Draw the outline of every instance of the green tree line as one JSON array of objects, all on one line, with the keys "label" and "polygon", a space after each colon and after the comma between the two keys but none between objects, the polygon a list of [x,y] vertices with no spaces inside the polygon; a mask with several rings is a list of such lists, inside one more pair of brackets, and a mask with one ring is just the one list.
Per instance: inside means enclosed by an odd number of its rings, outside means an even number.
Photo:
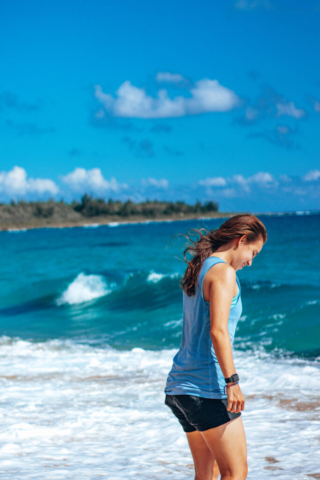
[{"label": "green tree line", "polygon": [[165,215],[180,214],[204,213],[211,212],[217,212],[219,208],[218,202],[208,201],[202,203],[198,200],[194,205],[190,205],[182,201],[171,202],[152,200],[154,201],[147,200],[143,202],[137,203],[130,200],[123,202],[119,200],[96,198],[88,194],[84,194],[79,202],[75,200],[71,204],[67,204],[62,200],[58,203],[52,199],[46,202],[27,202],[23,200],[16,201],[12,200],[10,206],[32,206],[34,216],[45,218],[54,215],[55,205],[62,204],[67,205],[75,211],[80,213],[85,217],[106,216],[110,216],[114,215],[124,217],[135,215],[140,215],[148,217],[156,217]]}]

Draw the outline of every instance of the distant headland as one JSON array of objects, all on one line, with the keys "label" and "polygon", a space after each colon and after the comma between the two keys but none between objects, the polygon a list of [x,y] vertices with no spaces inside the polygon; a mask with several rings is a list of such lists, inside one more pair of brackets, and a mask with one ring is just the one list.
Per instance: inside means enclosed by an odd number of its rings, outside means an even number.
[{"label": "distant headland", "polygon": [[97,198],[84,194],[80,202],[74,201],[68,204],[63,201],[32,201],[28,202],[21,200],[17,202],[13,201],[9,204],[0,204],[0,230],[42,228],[46,227],[50,228],[92,225],[103,225],[113,223],[125,223],[134,222],[195,219],[203,217],[210,218],[216,218],[232,216],[241,212],[219,212],[219,206],[217,202],[209,201],[202,203],[198,200],[193,206],[181,201],[174,202],[156,201],[148,201],[138,203],[128,200],[124,202],[117,200]]}]

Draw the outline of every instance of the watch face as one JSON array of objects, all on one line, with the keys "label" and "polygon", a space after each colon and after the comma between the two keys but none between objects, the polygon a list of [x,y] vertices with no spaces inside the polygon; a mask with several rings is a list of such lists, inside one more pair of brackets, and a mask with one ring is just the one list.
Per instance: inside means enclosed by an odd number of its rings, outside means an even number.
[{"label": "watch face", "polygon": [[230,377],[226,379],[225,378],[226,383],[229,383],[234,382],[239,380],[239,378],[238,374],[235,374]]}]

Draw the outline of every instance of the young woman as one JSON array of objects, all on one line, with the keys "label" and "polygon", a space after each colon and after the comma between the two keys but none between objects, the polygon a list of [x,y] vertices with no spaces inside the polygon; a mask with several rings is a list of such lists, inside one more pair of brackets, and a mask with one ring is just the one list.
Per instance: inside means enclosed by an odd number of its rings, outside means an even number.
[{"label": "young woman", "polygon": [[[184,258],[188,265],[181,283],[183,291],[183,325],[180,349],[173,359],[173,364],[168,376],[165,389],[165,403],[178,419],[187,436],[195,467],[195,480],[216,480],[221,473],[221,480],[245,480],[248,472],[246,439],[241,416],[246,402],[240,388],[239,379],[233,360],[232,348],[236,327],[242,311],[241,294],[241,287],[236,271],[252,264],[253,258],[258,255],[267,239],[266,229],[261,221],[252,214],[232,216],[216,230],[209,231],[205,229],[190,230],[201,235],[195,242],[185,235],[191,243],[184,251]],[[187,251],[194,256],[188,261],[185,255]]]}]

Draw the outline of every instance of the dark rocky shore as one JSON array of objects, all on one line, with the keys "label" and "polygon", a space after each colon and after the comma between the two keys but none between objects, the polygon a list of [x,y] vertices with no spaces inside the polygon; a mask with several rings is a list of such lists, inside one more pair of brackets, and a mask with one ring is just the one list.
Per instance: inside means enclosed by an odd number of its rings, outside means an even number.
[{"label": "dark rocky shore", "polygon": [[61,227],[71,227],[97,224],[102,225],[116,222],[120,223],[152,221],[165,221],[195,219],[203,217],[212,218],[229,217],[240,212],[219,212],[217,202],[207,202],[202,205],[199,201],[194,205],[188,205],[183,202],[166,202],[148,201],[140,203],[115,201],[110,199],[107,203],[104,199],[95,199],[85,194],[81,201],[68,204],[51,200],[47,202],[11,202],[11,204],[0,204],[0,230],[41,228],[46,227],[56,228]]}]

